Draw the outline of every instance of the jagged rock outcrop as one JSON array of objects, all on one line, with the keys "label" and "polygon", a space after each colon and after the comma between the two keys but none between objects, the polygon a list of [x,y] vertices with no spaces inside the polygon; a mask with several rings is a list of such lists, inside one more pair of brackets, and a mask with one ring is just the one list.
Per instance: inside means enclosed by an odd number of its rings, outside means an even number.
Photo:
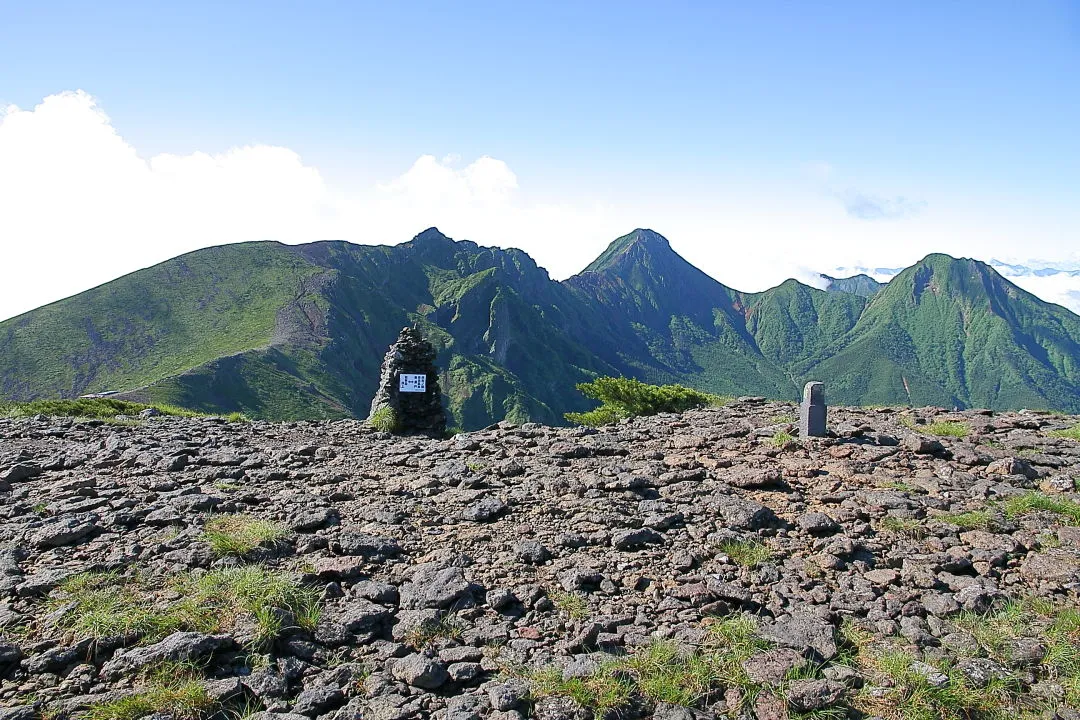
[{"label": "jagged rock outcrop", "polygon": [[[793,405],[745,398],[726,407],[637,419],[597,430],[507,424],[446,439],[391,436],[354,421],[278,424],[160,417],[114,423],[53,418],[0,419],[0,647],[0,718],[66,718],[136,695],[157,682],[193,683],[205,713],[259,709],[264,720],[383,718],[589,718],[595,714],[570,698],[572,687],[603,688],[625,718],[767,717],[845,707],[884,717],[911,682],[999,699],[1006,710],[1023,703],[1066,718],[1079,686],[1059,659],[1075,648],[1080,584],[1080,441],[1054,435],[1077,420],[1051,414],[830,409],[831,437],[797,440]],[[724,666],[700,686],[675,673],[661,686],[641,682],[650,667],[675,668],[686,655]],[[659,696],[657,687],[687,691]]]}]

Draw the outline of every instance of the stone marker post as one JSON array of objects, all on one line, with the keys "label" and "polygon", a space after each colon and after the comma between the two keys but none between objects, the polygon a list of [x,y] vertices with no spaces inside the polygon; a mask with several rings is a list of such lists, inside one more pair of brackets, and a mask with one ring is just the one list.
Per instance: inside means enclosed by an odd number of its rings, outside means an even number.
[{"label": "stone marker post", "polygon": [[369,419],[387,408],[393,413],[395,431],[403,433],[421,433],[440,438],[446,431],[446,416],[442,404],[437,369],[434,364],[436,352],[430,342],[426,341],[417,329],[407,327],[402,329],[396,342],[390,346],[382,365],[379,388],[372,403]]},{"label": "stone marker post", "polygon": [[799,431],[802,438],[811,437],[824,437],[826,433],[827,408],[824,397],[824,385],[820,382],[808,382],[805,386],[800,411]]}]

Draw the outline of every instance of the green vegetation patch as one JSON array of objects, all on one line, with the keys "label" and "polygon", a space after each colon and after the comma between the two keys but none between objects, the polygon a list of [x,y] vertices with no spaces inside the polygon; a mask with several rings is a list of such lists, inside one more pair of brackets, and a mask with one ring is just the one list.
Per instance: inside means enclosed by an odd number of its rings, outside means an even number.
[{"label": "green vegetation patch", "polygon": [[83,716],[86,720],[134,720],[155,714],[167,716],[179,720],[196,720],[209,714],[217,706],[203,683],[201,673],[197,667],[188,663],[163,663],[144,676],[139,689],[133,694],[90,706]]},{"label": "green vegetation patch", "polygon": [[64,581],[50,601],[49,614],[56,629],[73,632],[78,639],[123,638],[129,642],[153,643],[176,631],[185,630],[212,633],[229,630],[246,618],[255,626],[250,644],[257,646],[268,644],[287,626],[315,629],[321,613],[319,589],[303,587],[287,574],[256,565],[197,574],[184,574],[165,584],[144,579],[123,577],[113,573],[81,574]]},{"label": "green vegetation patch", "polygon": [[987,529],[992,525],[995,519],[995,515],[993,511],[989,509],[978,509],[959,513],[953,513],[940,516],[941,521],[956,525],[964,530],[979,529]]},{"label": "green vegetation patch", "polygon": [[924,432],[932,435],[944,437],[963,438],[967,437],[970,431],[969,427],[964,422],[948,421],[938,421],[919,428]]},{"label": "green vegetation patch", "polygon": [[879,694],[864,692],[857,695],[855,705],[860,711],[893,720],[968,720],[972,718],[996,717],[1005,712],[1014,702],[1015,684],[998,678],[991,679],[984,687],[976,686],[962,673],[946,662],[916,663],[916,658],[904,649],[884,649],[865,652],[861,659],[864,670],[886,688]]},{"label": "green vegetation patch", "polygon": [[602,377],[591,382],[577,384],[577,389],[587,397],[602,402],[599,408],[583,413],[565,413],[566,419],[573,423],[590,426],[597,426],[614,423],[626,418],[653,415],[666,412],[680,412],[694,408],[724,404],[729,399],[677,385],[651,385],[629,378]]},{"label": "green vegetation patch", "polygon": [[391,406],[383,406],[374,412],[369,419],[371,426],[377,430],[383,432],[396,433],[400,428],[400,422],[396,411]]},{"label": "green vegetation patch", "polygon": [[1037,491],[1034,491],[1026,494],[1008,499],[1003,506],[1004,514],[1010,518],[1016,518],[1037,511],[1046,511],[1055,513],[1067,520],[1070,525],[1080,525],[1080,503],[1063,498],[1053,497]]},{"label": "green vegetation patch", "polygon": [[1080,441],[1080,423],[1070,428],[1050,431],[1048,435],[1052,437],[1073,439],[1074,440]]},{"label": "green vegetation patch", "polygon": [[794,442],[795,438],[791,434],[784,431],[777,431],[770,440],[771,443],[778,448],[783,448]]},{"label": "green vegetation patch", "polygon": [[447,615],[436,621],[424,622],[419,626],[409,631],[403,642],[418,651],[423,650],[437,640],[443,639],[452,640],[460,640],[464,631],[464,627],[455,615]]},{"label": "green vegetation patch", "polygon": [[207,520],[204,527],[203,539],[209,544],[218,557],[230,555],[247,558],[257,548],[269,546],[289,536],[289,531],[283,526],[276,522],[245,514],[218,515]]},{"label": "green vegetation patch", "polygon": [[568,697],[598,716],[625,708],[636,698],[655,703],[664,702],[691,707],[701,704],[708,698],[726,689],[738,690],[744,708],[750,708],[760,688],[751,682],[741,664],[770,645],[756,636],[757,625],[752,617],[739,615],[726,618],[709,626],[702,648],[683,647],[671,640],[657,639],[632,655],[621,657],[599,654],[596,669],[586,677],[564,678],[560,668],[549,667],[531,671],[509,671],[526,679],[534,695]]},{"label": "green vegetation patch", "polygon": [[548,590],[548,597],[556,608],[570,617],[575,620],[584,618],[588,615],[589,609],[588,604],[585,598],[577,593],[569,592],[557,589]]},{"label": "green vegetation patch", "polygon": [[919,520],[887,516],[880,521],[879,528],[881,531],[910,536],[916,538],[923,538],[926,534],[926,529]]},{"label": "green vegetation patch", "polygon": [[[147,409],[154,409],[163,415],[181,417],[205,417],[206,414],[167,404],[148,404],[131,402],[112,398],[81,398],[66,400],[40,400],[18,403],[0,403],[0,416],[15,417],[31,417],[37,415],[110,420],[118,416],[134,416]],[[244,417],[237,413],[226,419],[240,420]]]},{"label": "green vegetation patch", "polygon": [[[929,661],[919,664],[909,650],[883,643],[874,644],[872,637],[859,637],[856,661],[879,689],[876,693],[862,692],[855,698],[855,707],[865,713],[898,720],[993,718],[1006,716],[1035,717],[1034,711],[1051,709],[1055,702],[1048,698],[1041,700],[1022,694],[1019,681],[1008,678],[993,678],[984,684],[975,684],[949,662]],[[1017,660],[1011,656],[1015,641],[1024,637],[1035,638],[1047,649],[1035,670],[1042,677],[1063,687],[1065,706],[1074,707],[1080,702],[1080,611],[1072,607],[1058,607],[1045,598],[1009,599],[986,614],[965,612],[955,618],[955,624],[975,638],[979,646],[975,654],[988,656],[1004,667],[1012,667]]]},{"label": "green vegetation patch", "polygon": [[119,637],[139,638],[147,642],[155,642],[182,627],[182,619],[165,609],[159,608],[145,586],[136,579],[122,577],[115,573],[94,574],[85,573],[71,577],[61,584],[56,597],[51,603],[51,611],[60,611],[56,624],[59,628],[73,632],[80,639],[91,638],[95,639]]},{"label": "green vegetation patch", "polygon": [[752,540],[734,540],[723,542],[719,547],[720,551],[726,555],[734,562],[739,565],[752,568],[772,558],[773,551],[762,541],[754,539]]}]

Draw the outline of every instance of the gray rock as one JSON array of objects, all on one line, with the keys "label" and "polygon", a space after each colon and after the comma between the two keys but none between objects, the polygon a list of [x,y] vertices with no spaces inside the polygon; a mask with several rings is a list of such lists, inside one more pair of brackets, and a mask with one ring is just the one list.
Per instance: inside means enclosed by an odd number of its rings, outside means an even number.
[{"label": "gray rock", "polygon": [[803,612],[798,612],[764,627],[761,632],[762,637],[784,647],[793,649],[805,655],[812,652],[821,660],[829,660],[836,656],[838,650],[835,638],[835,629],[832,624],[816,616]]},{"label": "gray rock", "polygon": [[550,558],[550,551],[539,542],[535,540],[525,540],[516,544],[515,548],[515,552],[518,558],[527,563],[537,565],[542,564]]},{"label": "gray rock", "polygon": [[312,687],[304,690],[298,694],[293,703],[292,712],[309,717],[316,717],[324,714],[342,705],[344,701],[344,694],[338,687]]},{"label": "gray rock", "polygon": [[497,518],[505,512],[507,508],[507,504],[497,497],[485,497],[467,506],[462,512],[462,518],[475,522],[489,522]]},{"label": "gray rock", "polygon": [[812,535],[827,535],[837,532],[840,528],[838,523],[825,513],[817,512],[813,512],[802,515],[796,520],[796,524],[804,531]]},{"label": "gray rock", "polygon": [[337,541],[338,549],[341,554],[349,556],[358,556],[378,560],[383,560],[396,557],[401,553],[401,548],[397,541],[391,538],[380,537],[364,533],[348,532],[342,534]]},{"label": "gray rock", "polygon": [[788,671],[805,664],[806,660],[800,652],[790,648],[780,648],[756,654],[743,663],[742,666],[748,677],[753,683],[777,685],[782,682]]},{"label": "gray rock", "polygon": [[48,523],[34,533],[32,543],[39,548],[48,548],[75,545],[89,539],[101,529],[94,522],[79,520],[75,518],[65,518]]},{"label": "gray rock", "polygon": [[436,689],[448,681],[449,675],[445,666],[440,662],[419,654],[412,654],[393,662],[392,673],[395,678],[411,686],[429,690]]},{"label": "gray rock", "polygon": [[194,632],[177,632],[152,645],[121,651],[102,667],[102,675],[107,679],[114,679],[131,674],[148,665],[169,661],[177,662],[199,660],[217,651],[231,647],[234,643],[233,639],[226,635],[210,635]]},{"label": "gray rock", "polygon": [[498,711],[510,710],[518,706],[528,695],[528,685],[518,680],[509,680],[505,682],[494,684],[488,688],[488,695],[492,708]]},{"label": "gray rock", "polygon": [[838,703],[843,695],[845,688],[843,684],[829,680],[819,680],[808,679],[792,681],[786,688],[786,698],[793,708],[799,711],[811,711],[830,707]]},{"label": "gray rock", "polygon": [[445,609],[467,599],[471,599],[477,587],[467,581],[461,568],[453,567],[425,566],[415,573],[411,581],[402,585],[400,589],[400,605],[402,609],[423,609],[428,608]]},{"label": "gray rock", "polygon": [[616,532],[612,535],[611,546],[618,550],[626,550],[633,549],[648,545],[658,545],[663,544],[664,540],[663,535],[649,528],[641,528],[637,529],[627,529]]}]

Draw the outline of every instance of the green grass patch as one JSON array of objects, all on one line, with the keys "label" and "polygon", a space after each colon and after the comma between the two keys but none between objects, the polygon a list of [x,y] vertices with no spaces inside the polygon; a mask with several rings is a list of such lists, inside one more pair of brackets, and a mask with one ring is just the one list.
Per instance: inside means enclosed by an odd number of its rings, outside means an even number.
[{"label": "green grass patch", "polygon": [[942,437],[965,438],[969,434],[970,430],[966,423],[953,421],[937,421],[929,424],[920,428],[922,432],[933,435]]},{"label": "green grass patch", "polygon": [[878,527],[881,531],[919,538],[926,536],[926,529],[920,521],[915,519],[892,517],[894,516],[887,516],[881,520]]},{"label": "green grass patch", "polygon": [[752,617],[739,615],[729,617],[711,624],[701,648],[683,647],[671,640],[658,639],[631,655],[623,657],[601,655],[596,670],[586,677],[565,679],[557,666],[528,671],[510,669],[510,673],[526,678],[535,697],[553,696],[568,697],[598,717],[625,708],[637,697],[652,703],[666,702],[689,707],[699,706],[714,693],[729,688],[739,690],[744,710],[751,707],[759,688],[750,682],[741,664],[770,645],[756,636],[757,625]]},{"label": "green grass patch", "polygon": [[582,619],[588,616],[589,610],[588,604],[585,598],[577,593],[569,592],[558,589],[553,589],[548,591],[547,595],[557,610],[566,614],[572,619]]},{"label": "green grass patch", "polygon": [[156,606],[146,589],[138,580],[122,577],[115,573],[96,574],[84,573],[69,578],[60,585],[55,596],[50,602],[50,612],[59,612],[57,628],[73,632],[78,639],[93,638],[133,637],[149,642],[157,641],[182,627],[181,618]]},{"label": "green grass patch", "polygon": [[452,640],[461,640],[464,628],[458,619],[452,615],[446,615],[436,622],[426,622],[410,631],[403,642],[418,651],[422,651],[437,640],[443,639]]},{"label": "green grass patch", "polygon": [[719,546],[719,550],[730,558],[735,563],[742,566],[752,568],[766,561],[772,557],[773,552],[764,542],[755,539],[742,541],[738,540],[726,541]]},{"label": "green grass patch", "polygon": [[1080,525],[1080,503],[1063,498],[1053,497],[1037,491],[1007,499],[1003,506],[1004,514],[1010,518],[1017,518],[1035,511],[1045,511],[1054,513],[1067,520],[1070,525]]},{"label": "green grass patch", "polygon": [[987,529],[993,524],[995,517],[993,511],[986,509],[980,509],[958,513],[952,513],[943,515],[939,517],[941,521],[955,525],[965,530],[978,529]]},{"label": "green grass patch", "polygon": [[397,412],[391,406],[383,406],[378,409],[370,416],[369,421],[372,427],[381,432],[397,433],[400,429],[400,421]]},{"label": "green grass patch", "polygon": [[[319,589],[301,586],[290,575],[258,566],[249,566],[200,574],[184,574],[168,583],[122,577],[114,573],[77,575],[64,582],[49,602],[49,614],[56,629],[73,633],[78,639],[127,638],[132,642],[151,643],[179,630],[213,633],[232,629],[244,618],[254,624],[253,647],[268,644],[288,626],[311,630],[317,626],[321,613]],[[162,590],[169,591],[170,600],[164,600]]]},{"label": "green grass patch", "polygon": [[[905,650],[885,645],[874,646],[870,636],[857,643],[857,659],[864,672],[874,683],[888,688],[884,695],[877,697],[862,693],[856,698],[856,707],[863,712],[900,720],[992,718],[1009,716],[1030,717],[1029,711],[1050,709],[1051,701],[1040,702],[1022,693],[1019,683],[995,678],[986,687],[977,687],[949,663],[929,663],[948,680],[943,683],[932,683],[912,666],[915,658]],[[955,617],[955,625],[975,638],[979,646],[976,655],[986,655],[1004,667],[1012,665],[1011,649],[1015,640],[1026,637],[1038,640],[1047,651],[1035,670],[1040,678],[1050,680],[1064,688],[1066,706],[1075,707],[1080,701],[1080,611],[1074,607],[1058,607],[1045,598],[1028,597],[1004,601],[985,614],[966,612]]]},{"label": "green grass patch", "polygon": [[[15,417],[31,417],[37,415],[110,420],[120,416],[135,416],[146,409],[155,409],[163,415],[190,418],[208,416],[205,414],[168,404],[144,404],[109,398],[82,398],[65,400],[40,400],[18,403],[0,403],[0,416]],[[234,413],[231,417],[238,419],[244,419],[240,413]]]},{"label": "green grass patch", "polygon": [[680,648],[678,644],[670,640],[655,640],[650,645],[627,659],[622,666],[633,675],[637,692],[652,702],[662,702],[691,707],[707,696],[717,682],[717,669],[714,657],[700,652],[688,652]]},{"label": "green grass patch", "polygon": [[789,433],[782,431],[778,431],[771,437],[770,441],[776,448],[783,448],[794,442],[795,438]]},{"label": "green grass patch", "polygon": [[179,720],[194,720],[209,715],[215,708],[216,704],[210,696],[203,682],[201,673],[196,666],[186,663],[164,663],[143,677],[137,692],[117,699],[89,706],[83,716],[87,720],[135,720],[151,715],[159,714]]},{"label": "green grass patch", "polygon": [[614,423],[626,418],[653,415],[666,412],[679,412],[700,407],[721,405],[729,402],[730,398],[725,398],[678,385],[654,386],[629,378],[602,377],[591,382],[577,384],[577,389],[587,397],[602,402],[599,408],[583,413],[566,413],[565,418],[572,423],[589,426],[600,426]]},{"label": "green grass patch", "polygon": [[927,663],[947,679],[942,683],[934,682],[917,669],[915,656],[897,648],[869,652],[864,658],[863,666],[873,679],[886,687],[882,694],[874,695],[864,692],[855,697],[857,710],[892,720],[969,720],[1002,716],[1015,703],[1015,686],[1002,680],[993,679],[984,687],[976,687],[960,672],[946,663]]},{"label": "green grass patch", "polygon": [[596,716],[602,717],[608,712],[625,707],[631,700],[634,688],[631,680],[618,671],[622,665],[617,659],[606,660],[595,673],[583,678],[578,677],[565,679],[559,668],[551,667],[525,674],[525,678],[529,684],[533,695],[537,697],[566,697],[571,699],[581,707],[592,710]]},{"label": "green grass patch", "polygon": [[794,423],[798,420],[794,414],[786,413],[782,413],[769,417],[766,422],[771,425],[782,424],[790,424]]},{"label": "green grass patch", "polygon": [[1066,429],[1055,430],[1048,432],[1048,436],[1059,438],[1065,438],[1080,441],[1080,423],[1070,428]]},{"label": "green grass patch", "polygon": [[254,619],[255,633],[252,644],[257,647],[264,646],[273,640],[288,626],[312,631],[317,626],[321,616],[320,591],[316,588],[302,587],[287,575],[256,566],[213,571],[200,576],[185,576],[177,585],[183,598],[173,609],[188,625],[202,632],[218,632],[233,626],[242,616]]},{"label": "green grass patch", "polygon": [[240,557],[247,557],[257,548],[269,546],[289,536],[289,531],[283,526],[276,522],[244,514],[214,516],[206,521],[204,528],[203,538],[218,557],[230,555]]}]

